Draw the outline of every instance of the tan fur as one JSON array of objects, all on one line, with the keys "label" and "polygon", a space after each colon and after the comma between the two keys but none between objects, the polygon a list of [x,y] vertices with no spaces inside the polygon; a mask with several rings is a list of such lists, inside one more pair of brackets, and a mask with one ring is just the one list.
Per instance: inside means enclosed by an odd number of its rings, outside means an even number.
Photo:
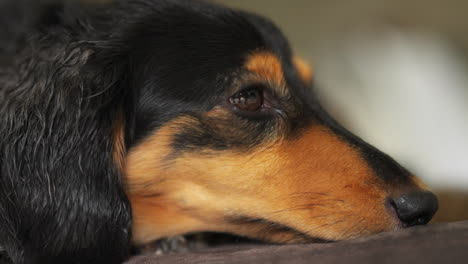
[{"label": "tan fur", "polygon": [[411,179],[415,186],[416,186],[420,189],[424,190],[428,190],[429,192],[430,188],[428,185],[418,178],[414,176],[412,176]]},{"label": "tan fur", "polygon": [[[263,51],[251,54],[248,58],[245,64],[245,68],[252,72],[257,74],[263,78],[273,83],[280,84],[284,84],[285,80],[283,71],[281,63],[278,57],[269,52]],[[293,56],[293,63],[298,73],[300,78],[307,83],[311,83],[313,76],[313,72],[310,66],[305,60],[298,56]]]},{"label": "tan fur", "polygon": [[263,51],[259,51],[261,52],[256,52],[251,54],[247,59],[245,64],[245,68],[261,77],[265,80],[278,85],[284,85],[285,81],[283,70],[280,59],[273,54],[269,52]]},{"label": "tan fur", "polygon": [[313,70],[305,60],[298,56],[294,56],[293,59],[293,63],[296,69],[299,74],[299,77],[305,82],[309,84],[312,82],[313,78]]},{"label": "tan fur", "polygon": [[225,220],[231,217],[244,216],[264,219],[294,228],[309,235],[329,239],[343,239],[363,234],[395,228],[397,222],[389,216],[383,201],[388,194],[380,187],[380,183],[354,149],[340,140],[326,128],[318,126],[309,128],[303,136],[293,141],[280,140],[260,147],[252,152],[227,151],[219,152],[213,151],[189,152],[170,160],[172,151],[169,145],[174,134],[183,126],[190,125],[195,121],[185,118],[179,118],[163,127],[134,149],[128,155],[126,172],[129,184],[129,195],[133,210],[134,222],[133,229],[135,242],[142,243],[167,236],[196,231],[213,231],[234,232],[238,234],[281,242],[295,241],[293,236],[287,232],[282,234],[263,232],[258,232],[261,226],[237,225]]},{"label": "tan fur", "polygon": [[135,194],[129,197],[132,205],[133,214],[134,218],[133,223],[133,234],[137,242],[148,242],[160,237],[167,237],[203,229],[208,224],[186,213],[183,208],[178,207],[177,203],[168,199],[163,196],[157,198],[150,196],[142,196]]},{"label": "tan fur", "polygon": [[113,145],[114,149],[113,150],[113,159],[117,167],[120,171],[124,171],[125,157],[126,155],[124,134],[125,126],[124,121],[123,114],[119,113],[117,116],[113,125],[113,139],[114,143]]}]

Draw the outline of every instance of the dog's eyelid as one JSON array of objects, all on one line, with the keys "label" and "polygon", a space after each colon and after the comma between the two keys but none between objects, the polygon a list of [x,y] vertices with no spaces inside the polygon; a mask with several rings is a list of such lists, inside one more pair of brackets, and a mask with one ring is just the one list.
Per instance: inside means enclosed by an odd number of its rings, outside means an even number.
[{"label": "dog's eyelid", "polygon": [[[231,111],[242,118],[246,118],[258,121],[271,118],[278,116],[284,119],[286,114],[280,109],[279,97],[274,92],[275,90],[270,88],[267,83],[257,82],[253,82],[242,85],[235,92],[231,92],[225,96],[223,105]],[[247,100],[245,95],[249,93],[260,96],[260,100],[250,101],[254,104],[250,106],[246,106]]]},{"label": "dog's eyelid", "polygon": [[251,89],[255,89],[262,90],[265,100],[269,101],[276,100],[281,98],[280,94],[277,93],[276,89],[272,88],[268,83],[260,82],[250,82],[252,83],[247,83],[240,86],[234,90],[229,92],[229,94],[227,94],[227,97],[231,97],[239,93],[240,92],[245,91]]}]

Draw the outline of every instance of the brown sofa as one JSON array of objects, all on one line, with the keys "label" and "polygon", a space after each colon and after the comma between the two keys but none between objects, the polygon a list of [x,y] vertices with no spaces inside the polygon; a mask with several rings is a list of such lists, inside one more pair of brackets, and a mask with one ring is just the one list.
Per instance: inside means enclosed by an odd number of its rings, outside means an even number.
[{"label": "brown sofa", "polygon": [[422,263],[426,264],[439,263],[455,264],[468,263],[468,221],[417,227],[393,232],[383,233],[365,238],[326,244],[293,245],[273,246],[241,246],[221,248],[203,252],[161,256],[151,255],[138,256],[129,260],[126,264],[151,264],[218,263],[296,263],[300,264],[311,263],[324,264],[347,263],[374,263],[378,264],[391,263]]}]

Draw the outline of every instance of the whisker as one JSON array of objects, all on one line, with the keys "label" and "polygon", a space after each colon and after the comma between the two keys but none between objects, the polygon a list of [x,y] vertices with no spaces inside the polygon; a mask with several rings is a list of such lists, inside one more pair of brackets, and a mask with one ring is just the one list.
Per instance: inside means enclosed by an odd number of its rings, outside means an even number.
[{"label": "whisker", "polygon": [[347,234],[348,232],[361,224],[365,219],[363,218],[361,218],[357,223],[353,224],[348,228],[345,230],[341,232],[340,236],[345,237],[347,239],[351,238],[351,234]]},{"label": "whisker", "polygon": [[280,213],[293,211],[300,210],[311,210],[315,208],[309,208],[309,206],[322,206],[320,207],[326,206],[326,204],[314,203],[310,203],[308,204],[298,205],[293,207],[282,209],[280,210],[267,213],[268,214],[270,215]]},{"label": "whisker", "polygon": [[308,192],[297,192],[289,193],[289,194],[278,197],[279,198],[283,199],[286,198],[293,196],[304,195],[315,195],[321,197],[325,196],[326,197],[335,197],[337,196],[328,193],[320,192],[306,191]]},{"label": "whisker", "polygon": [[332,223],[328,223],[314,228],[312,229],[310,229],[304,232],[304,233],[309,234],[311,232],[321,228],[326,227],[332,226],[345,221],[344,217],[343,219],[341,219],[337,221]]},{"label": "whisker", "polygon": [[291,224],[302,221],[312,219],[320,218],[324,218],[328,217],[335,216],[339,213],[336,212],[335,213],[324,215],[319,215],[307,217],[302,218],[298,219],[294,220],[296,221],[291,221],[290,224]]}]

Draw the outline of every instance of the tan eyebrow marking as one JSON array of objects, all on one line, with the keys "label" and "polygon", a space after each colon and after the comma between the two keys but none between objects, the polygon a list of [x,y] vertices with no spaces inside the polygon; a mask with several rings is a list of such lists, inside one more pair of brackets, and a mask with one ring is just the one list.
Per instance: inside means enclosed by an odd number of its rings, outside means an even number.
[{"label": "tan eyebrow marking", "polygon": [[293,63],[295,67],[299,74],[300,78],[308,84],[312,82],[313,78],[313,71],[309,64],[303,59],[302,58],[298,56],[294,56],[293,59]]},{"label": "tan eyebrow marking", "polygon": [[258,51],[253,53],[248,56],[244,66],[248,71],[255,74],[257,78],[261,81],[265,81],[269,83],[273,89],[275,89],[278,94],[285,97],[288,93],[288,89],[286,87],[286,83],[284,74],[283,69],[280,58],[270,52],[264,51]]},{"label": "tan eyebrow marking", "polygon": [[281,63],[278,57],[268,52],[263,51],[250,54],[245,64],[245,68],[250,71],[255,73],[269,81],[279,84],[284,84],[285,80]]}]

